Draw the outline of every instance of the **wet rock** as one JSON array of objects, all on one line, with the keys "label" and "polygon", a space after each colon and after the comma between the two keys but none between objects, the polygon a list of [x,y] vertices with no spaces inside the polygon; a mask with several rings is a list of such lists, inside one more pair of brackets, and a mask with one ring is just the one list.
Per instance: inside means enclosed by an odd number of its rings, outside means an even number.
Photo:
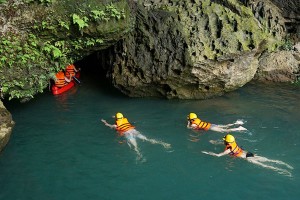
[{"label": "wet rock", "polygon": [[272,0],[273,3],[281,9],[283,17],[286,19],[286,22],[285,22],[287,29],[289,33],[296,33],[299,41],[300,35],[300,1],[298,0]]},{"label": "wet rock", "polygon": [[11,115],[7,109],[4,106],[1,100],[0,102],[0,151],[2,151],[4,147],[5,147],[9,140],[12,131],[13,125],[14,127],[14,122],[12,119]]},{"label": "wet rock", "polygon": [[300,52],[300,42],[296,43],[293,47],[293,50]]},{"label": "wet rock", "polygon": [[280,52],[271,53],[273,54],[267,53],[263,54],[259,62],[259,67],[256,75],[255,76],[255,80],[266,82],[272,81],[273,82],[294,82],[299,80],[300,74],[300,54],[299,52],[291,51],[278,51]]}]

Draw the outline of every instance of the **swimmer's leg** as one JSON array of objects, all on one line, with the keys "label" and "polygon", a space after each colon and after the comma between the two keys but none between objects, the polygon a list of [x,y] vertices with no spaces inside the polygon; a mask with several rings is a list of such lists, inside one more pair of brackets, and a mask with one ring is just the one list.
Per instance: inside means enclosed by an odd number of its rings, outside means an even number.
[{"label": "swimmer's leg", "polygon": [[227,129],[229,133],[230,132],[238,132],[247,131],[247,129],[242,126],[240,126],[236,128]]},{"label": "swimmer's leg", "polygon": [[171,146],[170,144],[160,141],[155,140],[153,139],[149,139],[145,136],[143,135],[138,131],[134,129],[130,132],[134,135],[134,136],[139,138],[143,140],[143,141],[147,141],[153,144],[159,144],[163,146],[165,148],[170,148]]},{"label": "swimmer's leg", "polygon": [[131,149],[131,145],[135,148],[133,148],[134,150],[137,154],[137,160],[141,160],[143,157],[143,156],[139,149],[135,138],[129,138],[131,139],[127,139],[127,142]]},{"label": "swimmer's leg", "polygon": [[242,120],[236,120],[238,121],[234,122],[234,125],[243,125],[244,123],[244,121]]},{"label": "swimmer's leg", "polygon": [[221,127],[218,125],[216,125],[212,124],[210,128],[210,130],[218,132],[238,132],[247,131],[247,129],[241,126],[240,126],[236,128],[225,128]]},{"label": "swimmer's leg", "polygon": [[137,160],[141,160],[143,157],[143,156],[140,151],[137,144],[135,137],[132,133],[128,132],[126,133],[125,134],[125,138],[126,136],[127,143],[130,148],[132,148],[132,145],[134,150],[137,154]]},{"label": "swimmer's leg", "polygon": [[223,128],[218,125],[212,124],[211,125],[210,130],[218,132],[225,132],[226,129]]},{"label": "swimmer's leg", "polygon": [[153,144],[159,144],[163,146],[165,148],[170,148],[171,146],[171,145],[162,141],[158,141],[154,139],[149,139],[145,136],[140,133],[139,133],[135,136],[145,141],[147,141]]},{"label": "swimmer's leg", "polygon": [[166,143],[162,141],[154,140],[156,139],[147,139],[147,141],[151,142],[153,144],[159,144],[163,146],[165,148],[171,148],[171,144]]},{"label": "swimmer's leg", "polygon": [[278,160],[274,160],[270,159],[260,156],[255,155],[256,160],[260,162],[268,162],[275,163],[281,165],[283,165],[290,169],[294,169],[293,167],[282,161]]},{"label": "swimmer's leg", "polygon": [[127,138],[127,143],[130,148],[132,148],[133,145],[134,150],[138,150],[138,146],[136,140],[137,139],[130,137],[132,138]]},{"label": "swimmer's leg", "polygon": [[229,124],[223,125],[219,125],[221,124],[217,125],[217,126],[221,128],[229,128],[236,125],[242,125],[245,123],[241,120],[237,120],[236,122]]},{"label": "swimmer's leg", "polygon": [[291,177],[292,176],[291,172],[288,171],[288,170],[276,167],[269,165],[263,163],[261,159],[256,157],[256,156],[252,157],[248,157],[247,160],[248,161],[252,163],[263,167],[266,168],[279,172],[281,174],[285,174]]}]

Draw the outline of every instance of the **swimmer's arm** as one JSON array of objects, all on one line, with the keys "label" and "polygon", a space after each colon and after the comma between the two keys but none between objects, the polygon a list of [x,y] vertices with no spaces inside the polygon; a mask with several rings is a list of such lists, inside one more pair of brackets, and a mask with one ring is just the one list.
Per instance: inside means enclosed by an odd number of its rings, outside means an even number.
[{"label": "swimmer's arm", "polygon": [[187,128],[191,128],[190,122],[188,120],[187,124]]},{"label": "swimmer's arm", "polygon": [[197,125],[193,124],[192,124],[189,122],[188,121],[187,128],[192,129],[196,129],[197,127]]},{"label": "swimmer's arm", "polygon": [[105,125],[111,128],[115,129],[116,127],[116,125],[111,124],[107,123],[107,121],[103,119],[100,120],[105,124],[103,125]]},{"label": "swimmer's arm", "polygon": [[226,150],[225,151],[218,154],[214,153],[215,152],[210,152],[202,151],[202,153],[203,153],[214,156],[220,157],[226,155],[230,153],[230,149]]}]

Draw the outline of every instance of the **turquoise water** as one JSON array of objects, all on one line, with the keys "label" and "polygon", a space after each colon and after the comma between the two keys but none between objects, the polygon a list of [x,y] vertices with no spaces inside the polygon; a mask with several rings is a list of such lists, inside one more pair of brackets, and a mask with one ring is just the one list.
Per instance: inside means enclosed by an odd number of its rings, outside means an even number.
[{"label": "turquoise water", "polygon": [[[204,100],[173,100],[128,98],[109,86],[102,83],[97,83],[87,77],[82,77],[82,84],[66,94],[56,97],[47,92],[26,103],[7,102],[6,106],[11,112],[16,123],[10,142],[0,156],[0,199],[11,200],[44,199],[42,200],[123,199],[139,200],[144,199],[219,199],[223,198],[240,199],[299,199],[300,173],[299,169],[300,135],[300,97],[299,88],[289,85],[276,86],[248,85],[239,90],[214,99]],[[248,131],[244,133],[233,133],[240,146],[254,153],[271,159],[280,160],[294,167],[291,171],[291,176],[258,166],[245,160],[227,156],[215,157],[204,154],[200,151],[222,152],[225,146],[211,144],[209,140],[220,140],[225,134],[211,131],[196,133],[186,128],[186,117],[189,112],[196,112],[201,119],[216,124],[224,124],[231,123],[239,119],[243,120]],[[136,153],[111,129],[105,126],[100,121],[101,117],[113,124],[112,115],[121,111],[136,127],[145,136],[172,144],[172,149],[166,149],[161,146],[138,140],[139,147],[146,161],[143,162],[136,160]]]}]

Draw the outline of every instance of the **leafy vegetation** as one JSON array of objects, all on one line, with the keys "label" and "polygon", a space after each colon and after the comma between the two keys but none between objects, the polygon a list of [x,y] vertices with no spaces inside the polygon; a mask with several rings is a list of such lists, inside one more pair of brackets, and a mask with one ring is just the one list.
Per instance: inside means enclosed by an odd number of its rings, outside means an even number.
[{"label": "leafy vegetation", "polygon": [[73,23],[78,25],[80,31],[83,31],[81,30],[85,27],[88,27],[88,18],[85,16],[81,18],[76,14],[73,14],[72,17]]},{"label": "leafy vegetation", "polygon": [[[28,99],[33,98],[35,94],[42,92],[49,84],[49,80],[54,77],[55,73],[63,68],[68,64],[81,59],[85,56],[90,54],[95,49],[100,49],[104,42],[104,40],[95,35],[86,34],[85,31],[96,24],[105,24],[111,20],[116,20],[125,19],[125,14],[124,10],[119,9],[113,3],[100,7],[96,6],[76,9],[66,15],[52,15],[50,16],[40,11],[40,17],[35,19],[35,23],[28,32],[32,32],[27,34],[15,32],[8,32],[2,35],[0,39],[0,91],[1,97],[11,99],[15,98],[20,99]],[[54,9],[48,6],[54,3],[54,0],[24,0],[23,2],[29,5],[34,4],[35,9],[39,5],[46,5],[49,10]]]},{"label": "leafy vegetation", "polygon": [[9,99],[15,98],[22,99],[32,98],[35,93],[42,92],[47,86],[51,77],[52,79],[55,73],[67,64],[69,59],[62,53],[62,50],[55,46],[48,43],[42,43],[34,34],[29,34],[28,37],[22,38],[22,36],[12,35],[7,35],[0,39],[0,71],[1,95],[8,96]]}]

